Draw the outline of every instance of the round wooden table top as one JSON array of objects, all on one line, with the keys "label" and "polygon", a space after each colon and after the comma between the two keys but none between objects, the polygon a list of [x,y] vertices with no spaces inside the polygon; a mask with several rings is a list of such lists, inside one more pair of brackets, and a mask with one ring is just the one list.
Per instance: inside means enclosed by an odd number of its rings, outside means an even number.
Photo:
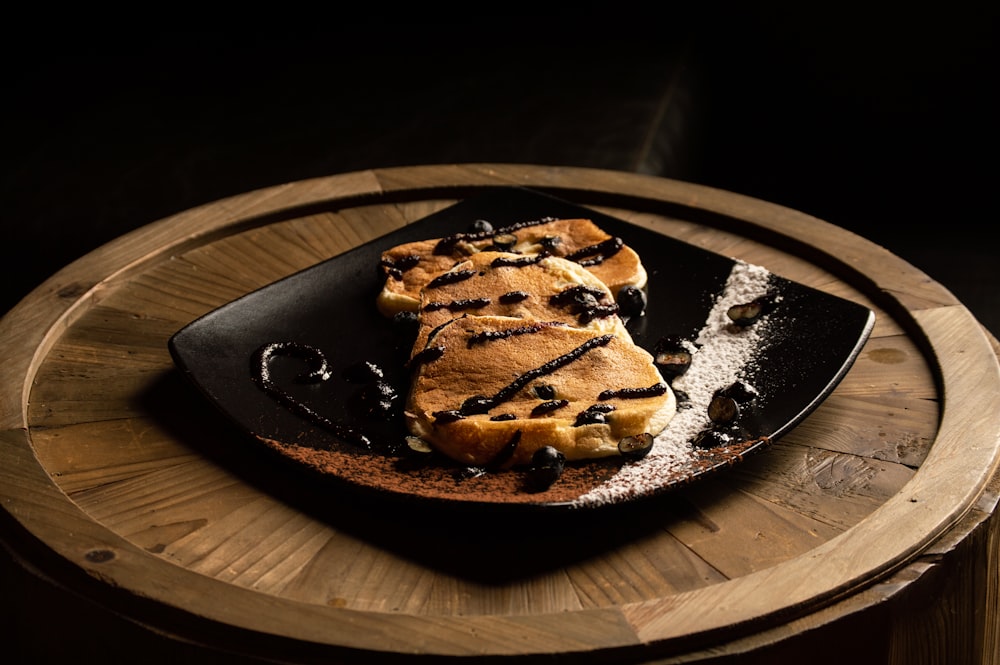
[{"label": "round wooden table top", "polygon": [[[474,164],[396,168],[344,174],[266,188],[193,209],[127,234],[61,270],[0,320],[0,495],[5,512],[69,568],[98,581],[86,591],[121,614],[192,644],[292,662],[330,658],[349,662],[426,656],[579,662],[654,659],[684,663],[734,653],[822,623],[817,616],[837,617],[879,601],[870,590],[883,580],[920,577],[913,563],[945,539],[959,539],[993,515],[1000,445],[1000,369],[995,342],[948,291],[891,253],[845,230],[787,208],[692,184],[622,172],[537,166]],[[807,419],[762,454],[632,512],[545,526],[468,518],[446,522],[350,502],[237,454],[241,437],[176,374],[166,343],[181,327],[226,302],[371,240],[483,190],[512,185],[541,190],[872,308],[877,318],[872,335],[840,385]]]}]

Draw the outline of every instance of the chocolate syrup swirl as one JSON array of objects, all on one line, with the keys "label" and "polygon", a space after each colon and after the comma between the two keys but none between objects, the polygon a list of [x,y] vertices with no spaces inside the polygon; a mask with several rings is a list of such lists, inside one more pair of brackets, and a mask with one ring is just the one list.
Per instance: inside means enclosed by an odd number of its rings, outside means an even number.
[{"label": "chocolate syrup swirl", "polygon": [[511,291],[501,295],[497,300],[502,304],[513,304],[524,301],[530,297],[530,294],[524,291]]},{"label": "chocolate syrup swirl", "polygon": [[471,348],[477,344],[500,340],[515,336],[536,333],[548,327],[561,324],[555,322],[537,322],[529,325],[501,330],[490,330],[472,334],[467,341],[467,347]]},{"label": "chocolate syrup swirl", "polygon": [[601,242],[578,250],[569,254],[566,258],[576,262],[583,266],[591,266],[599,264],[618,253],[624,245],[624,241],[618,237],[613,237]]},{"label": "chocolate syrup swirl", "polygon": [[598,304],[607,295],[604,291],[598,288],[584,285],[576,285],[562,290],[562,291],[550,297],[550,301],[553,305],[561,307],[568,307],[573,306],[582,308]]},{"label": "chocolate syrup swirl", "polygon": [[465,416],[459,410],[446,410],[442,411],[437,411],[432,413],[436,423],[444,424],[465,419]]},{"label": "chocolate syrup swirl", "polygon": [[441,239],[435,246],[433,251],[434,255],[451,254],[460,241],[473,242],[479,240],[485,240],[500,235],[510,234],[522,229],[550,222],[557,218],[545,217],[540,219],[515,223],[499,229],[487,230],[470,233],[458,233]]},{"label": "chocolate syrup swirl", "polygon": [[579,427],[583,425],[587,425],[602,424],[608,422],[608,414],[615,410],[615,404],[592,404],[576,415],[576,422],[573,423],[573,427]]},{"label": "chocolate syrup swirl", "polygon": [[661,382],[645,388],[627,388],[607,390],[601,392],[598,397],[599,400],[607,400],[615,398],[630,399],[636,399],[663,395],[667,389],[667,384]]},{"label": "chocolate syrup swirl", "polygon": [[260,346],[251,357],[254,371],[254,377],[258,384],[264,387],[273,386],[270,371],[270,362],[273,357],[278,356],[293,357],[307,362],[311,367],[310,371],[297,376],[296,381],[302,383],[315,383],[329,379],[331,374],[327,361],[323,353],[317,348],[297,342],[273,342]]},{"label": "chocolate syrup swirl", "polygon": [[548,252],[543,251],[538,254],[515,258],[511,257],[498,257],[491,262],[491,266],[495,268],[502,267],[525,267],[537,264],[542,260],[549,256]]},{"label": "chocolate syrup swirl", "polygon": [[430,281],[425,288],[435,288],[450,284],[457,283],[473,277],[477,272],[473,270],[452,270],[441,274]]},{"label": "chocolate syrup swirl", "polygon": [[449,301],[436,301],[427,303],[424,307],[424,311],[435,311],[445,309],[452,311],[461,311],[471,309],[477,309],[485,307],[489,305],[492,300],[485,298],[464,299]]},{"label": "chocolate syrup swirl", "polygon": [[533,416],[538,416],[546,414],[568,406],[568,400],[562,399],[557,399],[555,400],[548,400],[537,405],[532,409],[531,414]]},{"label": "chocolate syrup swirl", "polygon": [[[607,345],[615,337],[612,333],[598,337],[591,338],[576,348],[543,364],[539,367],[525,372],[518,377],[491,397],[479,397],[474,407],[469,406],[469,399],[460,409],[463,414],[484,413],[499,404],[509,399],[532,381],[541,376],[549,374],[563,367],[576,360],[592,349]],[[470,410],[475,407],[475,411]]]},{"label": "chocolate syrup swirl", "polygon": [[359,431],[342,423],[332,421],[295,398],[272,380],[270,369],[270,361],[277,356],[287,356],[306,361],[310,365],[310,370],[297,376],[295,381],[303,383],[315,383],[328,380],[331,374],[324,354],[317,348],[296,342],[273,342],[261,346],[251,355],[251,367],[253,380],[262,390],[278,402],[293,412],[327,429],[343,440],[360,444],[367,448],[371,448],[371,441]]},{"label": "chocolate syrup swirl", "polygon": [[388,275],[397,280],[402,280],[404,272],[416,266],[420,260],[420,256],[416,254],[411,254],[394,260],[390,259],[384,259],[379,262],[386,271]]},{"label": "chocolate syrup swirl", "polygon": [[490,461],[487,463],[486,468],[489,472],[498,470],[512,458],[520,442],[522,434],[522,430],[516,430],[511,437]]},{"label": "chocolate syrup swirl", "polygon": [[590,424],[603,424],[607,422],[606,414],[589,409],[579,413],[574,423],[574,427],[578,427]]},{"label": "chocolate syrup swirl", "polygon": [[420,364],[434,361],[443,356],[445,352],[445,346],[428,346],[413,355],[409,362],[411,367]]},{"label": "chocolate syrup swirl", "polygon": [[596,319],[609,317],[618,314],[620,310],[617,304],[602,305],[584,310],[578,314],[577,319],[579,323],[585,325]]},{"label": "chocolate syrup swirl", "polygon": [[550,297],[550,303],[559,307],[568,308],[571,313],[577,314],[577,319],[580,324],[585,325],[598,318],[603,318],[613,316],[619,313],[620,309],[617,303],[604,304],[600,302],[607,299],[607,294],[600,289],[583,285],[577,285],[565,289],[559,293]]},{"label": "chocolate syrup swirl", "polygon": [[466,415],[485,414],[495,405],[491,398],[481,395],[475,395],[466,399],[463,403],[459,411]]},{"label": "chocolate syrup swirl", "polygon": [[608,404],[594,404],[577,414],[577,417],[574,423],[574,427],[577,427],[589,424],[602,424],[607,422],[607,415],[615,410],[616,406]]}]

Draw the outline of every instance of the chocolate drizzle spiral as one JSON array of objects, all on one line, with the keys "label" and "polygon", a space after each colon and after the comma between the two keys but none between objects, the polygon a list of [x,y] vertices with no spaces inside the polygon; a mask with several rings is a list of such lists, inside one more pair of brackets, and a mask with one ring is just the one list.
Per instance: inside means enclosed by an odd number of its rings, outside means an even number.
[{"label": "chocolate drizzle spiral", "polygon": [[367,448],[371,448],[371,441],[361,432],[344,424],[333,421],[303,403],[274,382],[271,376],[270,365],[273,358],[277,356],[293,357],[307,362],[310,368],[307,372],[297,375],[296,381],[300,383],[316,383],[328,380],[331,374],[327,361],[322,351],[314,347],[296,342],[287,341],[267,343],[261,346],[251,356],[252,379],[265,393],[290,410],[325,428],[343,440],[359,444]]}]

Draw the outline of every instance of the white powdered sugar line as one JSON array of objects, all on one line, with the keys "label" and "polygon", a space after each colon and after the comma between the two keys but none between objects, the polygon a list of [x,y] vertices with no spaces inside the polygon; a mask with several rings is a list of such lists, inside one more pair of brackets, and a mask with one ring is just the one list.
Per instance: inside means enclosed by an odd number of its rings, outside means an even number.
[{"label": "white powdered sugar line", "polygon": [[617,502],[644,494],[663,486],[683,472],[691,464],[694,451],[692,443],[696,436],[711,426],[707,408],[717,391],[734,383],[752,361],[760,344],[766,315],[753,325],[740,328],[734,325],[727,312],[732,306],[749,303],[768,294],[771,273],[762,267],[737,260],[703,327],[693,343],[691,364],[684,374],[675,378],[671,384],[673,389],[686,394],[687,402],[678,404],[678,411],[665,430],[657,436],[651,451],[645,458],[625,465],[611,478],[577,498],[574,503],[579,506],[594,506]]}]

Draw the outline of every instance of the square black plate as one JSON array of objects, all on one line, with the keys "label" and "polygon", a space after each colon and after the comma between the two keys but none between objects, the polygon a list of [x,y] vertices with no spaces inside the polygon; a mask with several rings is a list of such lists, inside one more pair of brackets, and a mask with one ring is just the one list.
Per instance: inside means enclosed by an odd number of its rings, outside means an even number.
[{"label": "square black plate", "polygon": [[[746,436],[736,443],[706,449],[690,448],[688,458],[635,491],[595,500],[580,499],[613,481],[625,463],[620,458],[571,465],[547,491],[531,491],[529,470],[475,473],[436,456],[408,449],[401,417],[384,419],[361,415],[358,396],[364,386],[344,379],[340,372],[364,360],[380,367],[402,401],[409,381],[404,363],[409,346],[396,327],[376,311],[375,300],[383,279],[377,268],[381,251],[397,244],[466,232],[475,219],[488,219],[495,227],[545,217],[585,217],[638,251],[649,273],[646,314],[627,323],[636,343],[651,351],[661,337],[696,338],[737,261],[583,207],[524,188],[503,188],[472,197],[380,238],[241,297],[190,323],[171,338],[168,346],[177,367],[249,437],[248,444],[266,445],[293,463],[276,473],[315,472],[353,489],[401,498],[454,504],[556,508],[598,507],[658,495],[740,460],[790,430],[819,405],[844,376],[870,335],[875,315],[866,307],[771,274],[771,286],[781,303],[770,316],[776,317],[741,376],[758,391]],[[259,348],[279,341],[321,349],[332,372],[330,380],[303,384],[293,379],[306,365],[280,358],[272,364],[275,380],[322,421],[275,401],[254,379],[253,358]],[[368,448],[332,432],[322,419],[361,432],[374,443]]]}]

